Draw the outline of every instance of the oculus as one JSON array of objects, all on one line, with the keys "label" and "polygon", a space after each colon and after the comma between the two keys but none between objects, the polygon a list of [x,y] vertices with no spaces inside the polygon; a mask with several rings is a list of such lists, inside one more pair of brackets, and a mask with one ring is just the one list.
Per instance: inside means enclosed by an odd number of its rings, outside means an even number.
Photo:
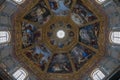
[{"label": "oculus", "polygon": [[57,37],[61,39],[65,37],[65,32],[62,30],[58,30],[56,36],[57,34]]}]

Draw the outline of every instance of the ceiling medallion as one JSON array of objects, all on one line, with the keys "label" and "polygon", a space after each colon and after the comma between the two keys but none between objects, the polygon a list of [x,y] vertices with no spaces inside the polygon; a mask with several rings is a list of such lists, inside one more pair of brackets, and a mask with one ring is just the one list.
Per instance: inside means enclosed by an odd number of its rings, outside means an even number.
[{"label": "ceiling medallion", "polygon": [[46,45],[51,46],[49,48],[53,49],[54,52],[58,50],[62,52],[70,49],[70,47],[76,44],[77,44],[76,38],[77,40],[77,34],[76,35],[75,30],[77,32],[77,27],[70,23],[70,21],[66,21],[62,20],[63,21],[56,20],[56,21],[51,23],[51,24],[47,26],[45,30],[46,30],[46,35],[47,33],[46,37],[45,35]]},{"label": "ceiling medallion", "polygon": [[91,2],[83,0],[34,0],[30,0],[30,4],[28,0],[28,2],[24,8],[20,6],[20,11],[16,15],[14,19],[15,21],[15,38],[16,42],[15,49],[15,54],[18,59],[19,60],[37,76],[41,80],[54,80],[58,79],[65,80],[71,80],[75,79],[76,80],[80,78],[85,72],[95,65],[94,60],[99,61],[102,56],[104,53],[105,40],[104,39],[104,34],[103,32],[105,28],[105,22],[103,22],[104,18],[104,14],[99,14],[100,10],[94,6]]}]

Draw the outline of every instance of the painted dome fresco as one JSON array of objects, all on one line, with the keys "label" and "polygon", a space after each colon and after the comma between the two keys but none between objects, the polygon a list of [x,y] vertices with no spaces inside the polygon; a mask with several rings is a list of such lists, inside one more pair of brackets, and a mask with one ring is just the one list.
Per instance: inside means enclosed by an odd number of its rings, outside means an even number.
[{"label": "painted dome fresco", "polygon": [[[111,42],[115,42],[119,44],[120,39],[113,39],[116,35],[120,35],[119,31],[114,33],[110,32],[108,28],[109,22],[107,14],[102,8],[100,5],[101,5],[108,0],[13,0],[14,4],[19,4],[19,6],[16,6],[16,10],[13,14],[11,18],[11,23],[13,27],[11,32],[12,34],[9,37],[10,31],[8,32],[3,31],[0,35],[6,36],[6,35],[9,36],[6,40],[4,39],[3,41],[0,37],[0,42],[3,43],[6,41],[10,42],[11,38],[13,42],[13,47],[12,51],[15,58],[22,65],[24,65],[24,69],[20,68],[18,72],[13,74],[12,76],[18,80],[24,80],[25,77],[20,77],[16,75],[20,74],[24,76],[30,75],[23,72],[23,70],[30,71],[31,74],[35,75],[36,79],[37,80],[102,80],[105,76],[105,74],[100,71],[97,67],[99,67],[99,66],[98,62],[104,60],[103,58],[107,55],[106,43],[107,44],[108,44],[108,40],[112,38]],[[91,75],[92,79],[83,79],[84,75],[90,74],[93,69],[96,68],[97,72]],[[33,79],[26,79],[29,80],[35,80]],[[110,37],[109,35],[109,31],[111,35]],[[95,75],[97,74],[98,76]]]},{"label": "painted dome fresco", "polygon": [[[24,8],[26,10],[21,10],[16,13],[17,14],[15,18],[15,33],[19,33],[20,34],[15,34],[16,42],[15,48],[17,58],[22,61],[39,77],[44,79],[49,77],[49,80],[53,80],[52,77],[56,75],[56,77],[60,77],[64,76],[65,79],[69,78],[76,74],[82,74],[84,73],[80,71],[85,71],[90,68],[93,64],[93,60],[98,60],[102,57],[104,50],[104,46],[105,40],[103,39],[104,35],[103,31],[104,31],[106,26],[105,25],[103,21],[104,17],[104,14],[97,14],[102,10],[98,10],[100,9],[94,7],[89,1],[75,0],[77,1],[71,0],[39,0],[33,1],[31,0],[31,3]],[[76,78],[79,76],[75,76]]]}]

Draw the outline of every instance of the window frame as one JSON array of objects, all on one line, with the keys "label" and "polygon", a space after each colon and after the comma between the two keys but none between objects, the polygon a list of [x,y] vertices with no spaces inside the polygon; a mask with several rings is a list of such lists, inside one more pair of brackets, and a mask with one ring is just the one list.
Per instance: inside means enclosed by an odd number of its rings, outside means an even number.
[{"label": "window frame", "polygon": [[[110,41],[110,43],[112,43],[112,44],[117,44],[117,45],[120,45],[120,42],[119,41],[117,42],[117,40],[114,40],[114,38],[119,38],[118,40],[120,39],[120,36],[117,36],[117,37],[116,36],[114,37],[115,33],[118,33],[118,35],[120,34],[120,31],[111,31],[109,35],[109,41]],[[114,37],[114,38],[113,38]]]},{"label": "window frame", "polygon": [[20,2],[19,2],[16,0],[11,0],[17,4],[19,4],[19,5],[25,2],[25,0],[23,0]]},{"label": "window frame", "polygon": [[[0,44],[4,44],[9,43],[11,39],[11,35],[9,31],[0,31],[1,35],[3,33],[5,33],[7,34],[6,38],[7,36],[7,40],[2,42],[0,42]],[[0,36],[0,38],[2,37],[6,37],[4,36]],[[1,33],[1,32],[2,32],[2,33]]]},{"label": "window frame", "polygon": [[97,3],[102,4],[107,0],[105,0],[100,2],[99,0],[95,0]]},{"label": "window frame", "polygon": [[28,74],[28,73],[24,68],[20,68],[18,69],[11,75],[15,78],[13,79],[20,80],[25,80],[27,78]]},{"label": "window frame", "polygon": [[[95,70],[92,71],[92,73],[91,73],[91,78],[92,78],[92,80],[96,80],[97,79],[97,80],[103,80],[107,76],[98,68],[95,69]],[[102,74],[102,76],[99,75]],[[97,78],[95,79],[95,78]]]}]

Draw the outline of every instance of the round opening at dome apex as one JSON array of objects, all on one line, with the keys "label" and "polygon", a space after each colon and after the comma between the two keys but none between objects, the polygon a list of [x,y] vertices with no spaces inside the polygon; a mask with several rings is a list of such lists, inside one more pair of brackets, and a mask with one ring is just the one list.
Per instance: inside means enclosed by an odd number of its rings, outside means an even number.
[{"label": "round opening at dome apex", "polygon": [[57,34],[57,37],[61,39],[65,37],[65,31],[63,30],[58,30],[56,36]]}]

